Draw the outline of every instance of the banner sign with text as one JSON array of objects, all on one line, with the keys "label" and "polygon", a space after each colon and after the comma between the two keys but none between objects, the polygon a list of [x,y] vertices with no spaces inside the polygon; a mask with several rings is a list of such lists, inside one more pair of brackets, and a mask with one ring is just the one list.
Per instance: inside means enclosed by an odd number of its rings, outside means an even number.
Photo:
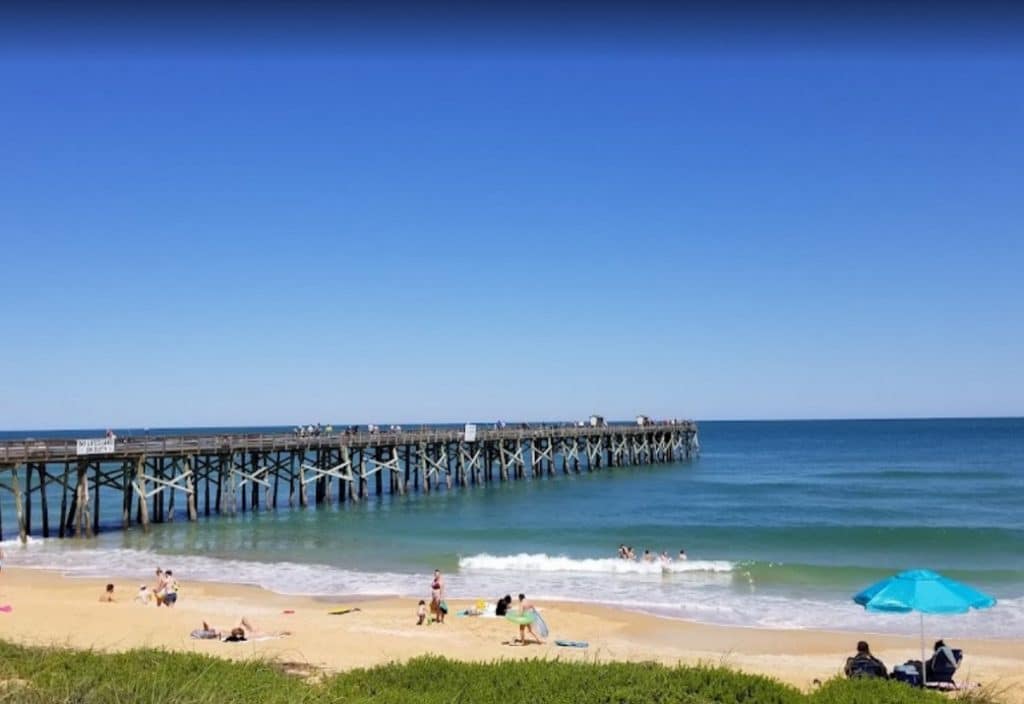
[{"label": "banner sign with text", "polygon": [[99,438],[95,439],[77,439],[76,455],[104,454],[113,453],[115,450],[115,438]]}]

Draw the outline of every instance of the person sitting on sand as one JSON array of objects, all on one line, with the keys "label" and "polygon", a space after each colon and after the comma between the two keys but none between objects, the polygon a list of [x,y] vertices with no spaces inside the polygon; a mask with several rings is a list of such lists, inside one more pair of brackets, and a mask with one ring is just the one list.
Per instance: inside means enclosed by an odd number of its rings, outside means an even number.
[{"label": "person sitting on sand", "polygon": [[[525,631],[528,631],[538,645],[544,642],[533,632],[531,623],[519,624],[520,638],[516,641],[526,645]],[[523,616],[531,612],[535,612],[536,610],[532,602],[528,601],[523,593],[518,594],[519,610],[519,615]]]},{"label": "person sitting on sand", "polygon": [[147,585],[140,585],[139,589],[135,598],[135,601],[146,606],[150,605],[153,601],[154,597],[152,592]]},{"label": "person sitting on sand", "polygon": [[496,616],[501,617],[506,615],[513,599],[507,594],[496,602],[495,614]]},{"label": "person sitting on sand", "polygon": [[99,601],[102,603],[111,603],[115,602],[114,593],[114,584],[107,584],[104,593],[100,596]]},{"label": "person sitting on sand", "polygon": [[423,625],[426,619],[427,611],[426,604],[424,600],[420,600],[417,609],[417,625]]},{"label": "person sitting on sand", "polygon": [[859,641],[857,645],[857,654],[847,659],[844,669],[846,676],[850,678],[888,678],[888,671],[883,662],[871,654],[867,641]]}]

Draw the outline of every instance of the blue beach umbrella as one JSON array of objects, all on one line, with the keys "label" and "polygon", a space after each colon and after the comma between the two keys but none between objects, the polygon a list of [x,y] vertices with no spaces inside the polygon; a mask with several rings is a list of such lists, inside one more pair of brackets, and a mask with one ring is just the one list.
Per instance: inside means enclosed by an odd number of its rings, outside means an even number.
[{"label": "blue beach umbrella", "polygon": [[[924,614],[962,614],[972,609],[985,609],[996,605],[996,599],[973,588],[929,570],[916,569],[902,572],[872,585],[854,596],[852,600],[873,612],[906,613],[915,611],[921,613],[921,656],[922,668],[925,663]],[[926,675],[922,672],[922,681]]]}]

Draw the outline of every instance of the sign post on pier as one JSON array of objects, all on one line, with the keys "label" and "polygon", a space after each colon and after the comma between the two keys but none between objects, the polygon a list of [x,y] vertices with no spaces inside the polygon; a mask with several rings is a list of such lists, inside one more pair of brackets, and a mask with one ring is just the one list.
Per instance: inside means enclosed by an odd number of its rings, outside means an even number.
[{"label": "sign post on pier", "polygon": [[465,424],[464,438],[464,442],[475,442],[476,440],[477,428],[476,424]]}]

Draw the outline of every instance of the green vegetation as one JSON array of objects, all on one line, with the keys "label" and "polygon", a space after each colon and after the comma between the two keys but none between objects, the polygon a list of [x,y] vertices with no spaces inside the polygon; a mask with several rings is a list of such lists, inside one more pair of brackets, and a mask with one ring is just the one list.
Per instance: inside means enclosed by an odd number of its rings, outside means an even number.
[{"label": "green vegetation", "polygon": [[[583,702],[611,704],[941,704],[950,698],[891,682],[832,680],[809,695],[767,678],[711,667],[667,667],[651,664],[609,663],[595,664],[537,660],[479,664],[456,662],[437,657],[421,657],[401,665],[394,664],[329,676],[315,682],[292,673],[302,666],[264,661],[235,662],[201,655],[139,650],[117,654],[26,647],[0,642],[0,704],[310,704],[371,702],[377,704],[517,704],[575,704]],[[971,704],[992,702],[974,695]]]}]

